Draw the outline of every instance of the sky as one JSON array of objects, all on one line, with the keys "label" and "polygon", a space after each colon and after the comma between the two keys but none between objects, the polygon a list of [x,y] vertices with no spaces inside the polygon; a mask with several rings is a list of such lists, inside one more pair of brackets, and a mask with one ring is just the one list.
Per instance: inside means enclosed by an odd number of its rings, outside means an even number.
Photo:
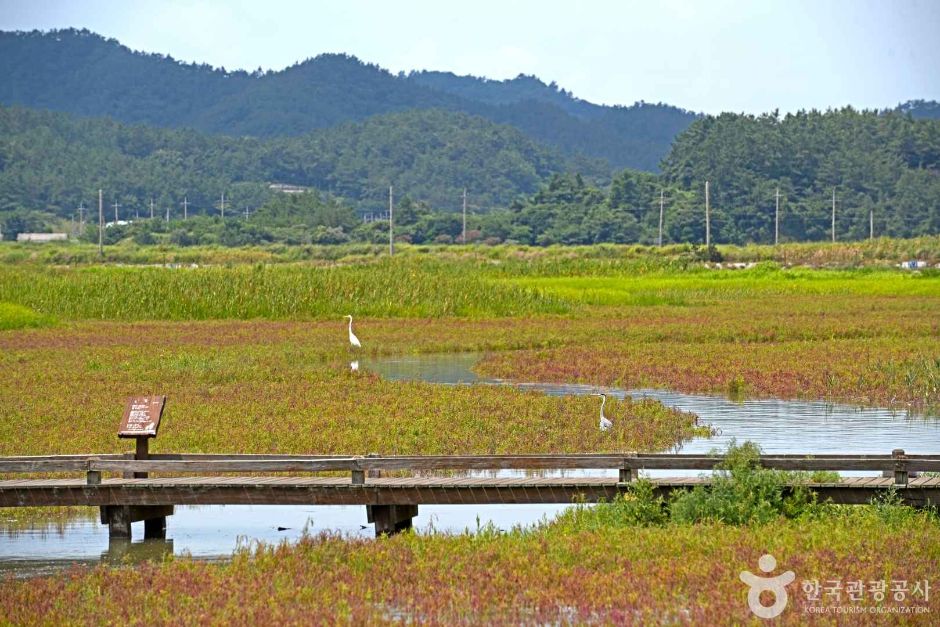
[{"label": "sky", "polygon": [[672,0],[496,1],[448,2],[440,0],[222,1],[172,0],[0,0],[0,30],[23,30],[77,27],[112,37],[131,48],[230,69],[280,69],[321,53],[345,52],[394,72],[427,69],[503,79],[526,73],[556,84],[593,103],[629,105],[637,101],[662,102],[705,113],[784,111],[852,105],[859,108],[886,108],[911,99],[940,100],[940,0]]}]

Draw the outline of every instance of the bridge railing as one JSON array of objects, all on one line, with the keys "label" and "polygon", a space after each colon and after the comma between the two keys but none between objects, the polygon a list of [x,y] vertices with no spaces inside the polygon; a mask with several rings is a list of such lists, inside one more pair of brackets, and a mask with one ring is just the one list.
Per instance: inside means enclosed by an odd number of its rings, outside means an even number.
[{"label": "bridge railing", "polygon": [[[602,453],[597,454],[401,456],[266,455],[244,454],[150,454],[147,459],[133,459],[133,454],[74,455],[0,457],[0,473],[46,473],[81,472],[97,474],[99,481],[101,472],[130,473],[209,473],[351,472],[354,482],[362,483],[369,471],[520,470],[618,469],[621,482],[635,480],[640,470],[714,470],[725,462],[724,456],[692,454]],[[793,471],[875,471],[894,474],[896,484],[906,485],[911,472],[940,471],[940,455],[909,455],[897,448],[889,455],[827,454],[769,454],[759,456],[759,464],[766,468]]]}]

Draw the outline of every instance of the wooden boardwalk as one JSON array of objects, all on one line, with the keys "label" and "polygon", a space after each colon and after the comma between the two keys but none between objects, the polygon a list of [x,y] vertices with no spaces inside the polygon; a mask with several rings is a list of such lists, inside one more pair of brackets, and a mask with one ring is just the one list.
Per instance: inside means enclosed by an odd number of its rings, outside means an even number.
[{"label": "wooden boardwalk", "polygon": [[[446,477],[393,477],[369,479],[360,485],[345,477],[212,477],[200,476],[135,479],[106,479],[96,485],[89,485],[82,479],[29,479],[0,481],[0,507],[82,505],[87,506],[230,505],[351,505],[438,504],[461,505],[506,504],[565,504],[580,500],[591,502],[609,500],[629,488],[629,484],[610,477],[559,478],[555,477],[488,478]],[[834,483],[805,483],[821,499],[843,504],[866,504],[878,494],[896,486],[893,478],[873,477],[848,477]],[[918,477],[895,489],[903,500],[914,505],[940,505],[940,477]],[[711,479],[703,477],[671,477],[650,479],[660,494],[710,484]]]},{"label": "wooden boardwalk", "polygon": [[[0,507],[85,505],[101,507],[102,519],[114,536],[129,535],[132,520],[147,520],[145,535],[161,535],[174,505],[286,504],[309,505],[365,505],[378,533],[392,533],[409,527],[421,504],[491,505],[528,503],[555,504],[609,500],[628,489],[643,470],[710,471],[723,461],[721,457],[698,455],[630,454],[572,455],[395,456],[155,455],[136,460],[133,455],[82,455],[0,458],[0,476],[15,472],[23,477],[0,480]],[[893,489],[904,502],[917,506],[940,505],[940,477],[910,475],[922,471],[940,471],[940,455],[908,455],[897,449],[890,455],[762,455],[761,466],[786,470],[868,471],[879,476],[845,477],[834,483],[800,483],[815,492],[821,500],[845,504],[867,504],[876,496]],[[709,475],[650,479],[660,494],[712,483]],[[466,474],[501,470],[540,471],[575,471],[572,476],[549,476],[479,477]],[[37,473],[85,473],[83,478],[36,478]],[[584,470],[618,470],[617,476],[579,476]],[[455,472],[464,476],[439,476]],[[329,472],[333,476],[310,476]]]}]

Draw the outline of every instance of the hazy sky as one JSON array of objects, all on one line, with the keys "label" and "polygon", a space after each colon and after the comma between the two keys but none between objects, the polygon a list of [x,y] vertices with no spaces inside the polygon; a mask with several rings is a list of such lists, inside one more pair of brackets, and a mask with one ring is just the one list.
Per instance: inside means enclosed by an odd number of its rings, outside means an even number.
[{"label": "hazy sky", "polygon": [[563,1],[334,0],[330,2],[153,0],[0,0],[0,30],[20,30],[82,27],[117,39],[131,48],[234,69],[278,69],[323,52],[346,52],[391,70],[431,69],[505,79],[521,73],[534,74],[547,82],[553,80],[579,97],[598,103],[664,102],[702,112],[789,110],[835,106],[888,107],[909,99],[940,99],[940,0],[771,0]]}]

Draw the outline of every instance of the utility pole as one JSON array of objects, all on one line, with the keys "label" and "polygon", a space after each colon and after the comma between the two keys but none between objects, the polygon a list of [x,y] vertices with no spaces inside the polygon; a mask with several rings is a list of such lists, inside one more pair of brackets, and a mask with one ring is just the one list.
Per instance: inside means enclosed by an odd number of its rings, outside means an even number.
[{"label": "utility pole", "polygon": [[705,181],[705,208],[706,230],[706,247],[710,247],[710,215],[709,192],[709,181]]},{"label": "utility pole", "polygon": [[249,216],[249,209],[247,205],[246,204],[245,211],[245,218],[246,222]]},{"label": "utility pole", "polygon": [[168,224],[170,220],[170,211],[171,203],[168,203],[166,207],[165,219]]},{"label": "utility pole", "polygon": [[836,191],[834,186],[832,192],[832,234],[831,232],[833,244],[836,240]]},{"label": "utility pole", "polygon": [[661,247],[663,244],[663,233],[664,211],[664,190],[661,189],[660,202],[659,224],[658,237],[658,245]]},{"label": "utility pole", "polygon": [[187,221],[188,213],[188,200],[186,195],[184,195],[183,208],[183,219]]},{"label": "utility pole", "polygon": [[77,210],[79,213],[79,227],[80,231],[84,231],[84,214],[86,210],[83,205],[81,201],[80,206]]},{"label": "utility pole", "polygon": [[869,214],[870,222],[870,234],[869,239],[873,241],[874,233],[874,227],[873,212],[873,208],[874,207],[870,208],[870,216]]},{"label": "utility pole", "polygon": [[150,218],[153,219],[154,217],[154,204],[153,197],[151,197],[150,202]]},{"label": "utility pole", "polygon": [[779,240],[779,202],[780,198],[779,187],[777,187],[775,194],[775,207],[776,205],[775,214],[775,235],[774,244],[778,246]]},{"label": "utility pole", "polygon": [[393,186],[389,185],[389,252],[390,256],[394,254],[393,220]]},{"label": "utility pole", "polygon": [[224,200],[225,202],[224,195],[224,190],[221,195],[220,207],[221,211],[221,217],[223,221],[225,216],[224,210],[225,208]]},{"label": "utility pole", "polygon": [[463,194],[463,213],[462,236],[462,243],[466,244],[467,231],[466,228],[467,206],[467,191],[464,187]]},{"label": "utility pole", "polygon": [[120,206],[120,204],[116,202],[111,206],[113,206],[115,213],[115,223],[119,222],[119,217],[118,210]]},{"label": "utility pole", "polygon": [[99,257],[103,257],[103,235],[104,221],[103,198],[103,191],[99,188]]}]

